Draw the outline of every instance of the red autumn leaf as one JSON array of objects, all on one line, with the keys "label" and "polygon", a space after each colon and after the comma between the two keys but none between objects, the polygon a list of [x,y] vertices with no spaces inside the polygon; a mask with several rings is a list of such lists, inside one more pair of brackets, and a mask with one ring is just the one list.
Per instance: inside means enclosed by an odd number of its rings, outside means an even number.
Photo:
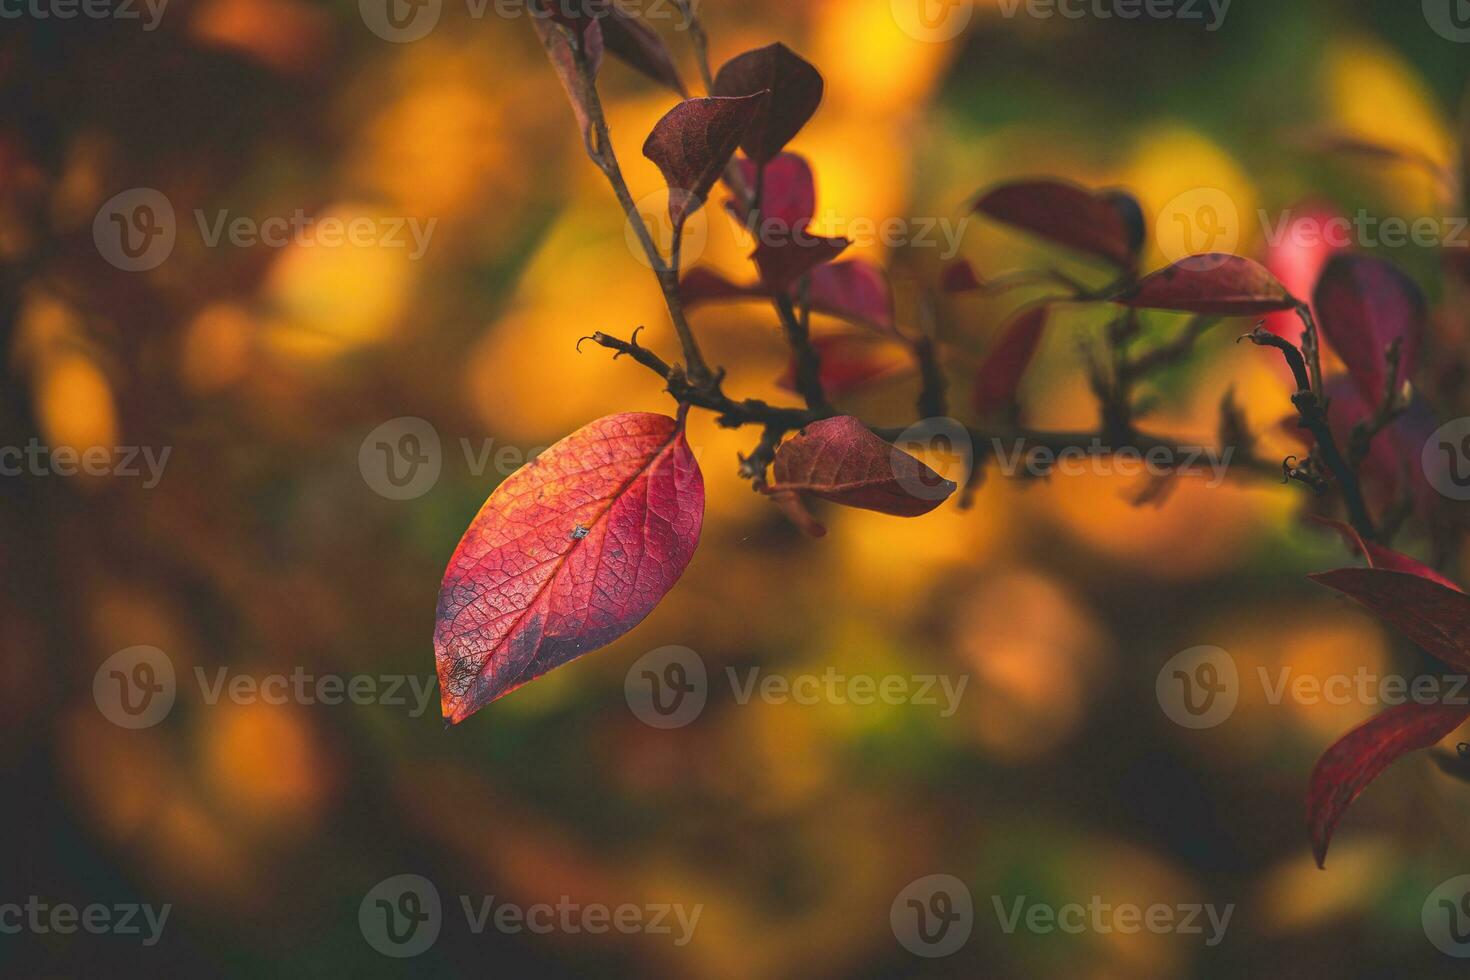
[{"label": "red autumn leaf", "polygon": [[[811,338],[811,344],[821,356],[819,378],[824,394],[830,399],[838,399],[877,381],[892,377],[910,370],[915,366],[913,360],[901,347],[850,334],[839,334]],[[797,392],[797,362],[794,354],[785,371],[776,382],[779,387],[791,392]]]},{"label": "red autumn leaf", "polygon": [[686,440],[683,423],[659,414],[631,413],[605,417],[573,433],[506,480],[491,495],[466,532],[449,563],[439,596],[434,645],[445,719],[456,724],[489,703],[558,666],[604,646],[636,626],[672,587],[689,563],[699,538],[704,508],[703,478]]},{"label": "red autumn leaf", "polygon": [[982,288],[983,284],[976,273],[972,264],[968,260],[960,259],[945,268],[941,274],[941,287],[943,291],[950,293],[960,293],[976,291]]},{"label": "red autumn leaf", "polygon": [[614,2],[609,4],[602,20],[602,28],[606,50],[647,77],[666,86],[687,99],[688,91],[677,70],[671,53],[658,32],[631,12]]},{"label": "red autumn leaf", "polygon": [[858,420],[846,415],[813,423],[778,448],[772,468],[776,482],[770,491],[807,493],[846,506],[904,517],[916,517],[930,512],[952,493],[957,485],[941,477],[917,459],[881,439]]},{"label": "red autumn leaf", "polygon": [[1411,376],[1417,367],[1419,352],[1428,321],[1428,306],[1416,283],[1391,264],[1375,258],[1340,253],[1329,261],[1316,286],[1313,305],[1324,338],[1347,367],[1364,398],[1374,405],[1382,401],[1386,380],[1386,351],[1395,339],[1400,343],[1399,381]]},{"label": "red autumn leaf", "polygon": [[896,335],[893,293],[888,279],[881,267],[860,258],[821,266],[812,272],[809,293],[812,308],[816,311],[869,327],[881,333]]},{"label": "red autumn leaf", "polygon": [[[863,260],[858,259],[819,266],[812,271],[809,297],[814,312],[831,316],[890,335],[896,332],[891,289],[881,268]],[[680,283],[680,294],[687,308],[692,308],[705,303],[757,298],[770,298],[775,294],[760,284],[740,285],[705,267],[696,267],[688,272]]]},{"label": "red autumn leaf", "polygon": [[713,94],[720,96],[745,96],[768,90],[771,94],[740,144],[746,154],[759,165],[773,160],[814,114],[823,96],[824,80],[816,68],[782,44],[778,43],[741,54],[722,66],[714,80]]},{"label": "red autumn leaf", "polygon": [[[1293,210],[1277,229],[1268,229],[1269,242],[1265,263],[1266,268],[1292,295],[1311,296],[1327,262],[1342,248],[1333,242],[1344,218],[1329,205],[1309,203]],[[1264,318],[1266,330],[1299,346],[1304,329],[1304,323],[1294,310],[1271,313]]]},{"label": "red autumn leaf", "polygon": [[737,98],[703,98],[684,100],[658,121],[643,148],[643,154],[660,168],[670,189],[670,215],[675,229],[681,229],[688,216],[702,207],[709,192],[734,153],[742,137],[770,96],[767,92]]},{"label": "red autumn leaf", "polygon": [[1265,268],[1250,259],[1225,253],[1208,253],[1189,257],[1145,277],[1129,291],[1114,301],[1128,307],[1226,316],[1252,316],[1296,307],[1299,303]]},{"label": "red autumn leaf", "polygon": [[[816,206],[815,178],[808,162],[798,154],[782,153],[765,166],[760,213],[763,226],[774,226],[781,234],[788,234],[793,230],[805,229],[815,214]],[[753,192],[757,183],[757,166],[751,159],[741,158],[737,162],[746,187]],[[731,209],[742,222],[746,218],[739,213],[736,204],[732,200]]]},{"label": "red autumn leaf", "polygon": [[1133,265],[1136,247],[1142,239],[1134,220],[1118,202],[1071,183],[1047,178],[1004,184],[985,193],[974,206],[974,210],[1004,223],[1077,251],[1103,259],[1121,267]]},{"label": "red autumn leaf", "polygon": [[982,415],[1002,410],[1013,402],[1025,373],[1033,359],[1044,331],[1048,314],[1046,306],[1039,306],[1024,311],[1007,325],[995,347],[990,351],[980,368],[975,379],[972,399],[975,410]]},{"label": "red autumn leaf", "polygon": [[1421,575],[1380,568],[1344,568],[1309,576],[1313,580],[1345,594],[1393,626],[1433,657],[1459,670],[1470,670],[1470,595]]},{"label": "red autumn leaf", "polygon": [[1335,828],[1347,808],[1388,765],[1409,752],[1433,746],[1470,717],[1470,706],[1462,704],[1426,704],[1412,701],[1391,708],[1350,732],[1330,747],[1318,761],[1312,772],[1307,799],[1308,823],[1315,859],[1319,867],[1324,867],[1326,854]]},{"label": "red autumn leaf", "polygon": [[1353,551],[1364,556],[1370,567],[1402,572],[1425,578],[1458,592],[1464,592],[1458,585],[1429,566],[1411,557],[1373,542],[1365,542],[1355,528],[1347,523],[1318,516],[1313,516],[1315,522],[1338,531]]},{"label": "red autumn leaf", "polygon": [[774,295],[789,291],[803,276],[840,256],[852,244],[848,239],[812,235],[803,228],[799,234],[780,242],[761,242],[752,256],[760,272],[762,282],[768,292]]},{"label": "red autumn leaf", "polygon": [[[590,146],[593,140],[589,106],[591,97],[577,67],[574,53],[567,36],[553,19],[543,16],[534,16],[532,21],[576,117],[585,142]],[[591,75],[595,79],[603,58],[604,41],[600,23],[594,19],[574,24],[573,29],[579,31],[591,68]]]}]

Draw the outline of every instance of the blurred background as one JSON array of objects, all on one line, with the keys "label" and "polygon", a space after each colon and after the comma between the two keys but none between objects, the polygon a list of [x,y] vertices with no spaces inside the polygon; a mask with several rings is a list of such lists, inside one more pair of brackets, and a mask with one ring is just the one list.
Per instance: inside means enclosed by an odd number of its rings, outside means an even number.
[{"label": "blurred background", "polygon": [[[758,434],[690,420],[710,501],[701,546],[683,581],[647,621],[611,647],[552,673],[446,733],[438,715],[430,638],[446,559],[488,492],[535,452],[602,414],[672,408],[652,374],[575,341],[599,329],[677,356],[666,315],[525,16],[443,0],[434,28],[408,42],[375,32],[371,0],[183,0],[66,18],[39,0],[7,9],[0,45],[0,446],[96,453],[96,473],[64,474],[64,455],[0,479],[0,757],[7,785],[0,902],[171,906],[160,938],[29,928],[0,935],[4,975],[890,977],[1452,976],[1460,967],[1427,939],[1420,911],[1438,882],[1470,871],[1470,789],[1417,755],[1392,768],[1349,813],[1324,872],[1313,867],[1301,813],[1311,761],[1377,706],[1271,703],[1259,684],[1243,683],[1233,716],[1207,731],[1177,726],[1160,707],[1154,681],[1170,656],[1201,644],[1227,649],[1242,674],[1412,671],[1415,660],[1390,631],[1303,578],[1354,560],[1336,539],[1302,524],[1303,487],[1183,480],[1157,503],[1135,508],[1138,480],[1098,476],[986,482],[969,513],[947,506],[919,521],[827,508],[828,538],[806,540],[735,474]],[[1150,223],[1150,265],[1176,257],[1199,194],[1234,207],[1235,251],[1273,261],[1259,215],[1311,206],[1408,218],[1459,213],[1424,167],[1393,158],[1323,153],[1311,135],[1330,130],[1393,145],[1453,170],[1469,46],[1403,0],[1236,2],[1221,20],[1037,16],[999,0],[912,10],[897,0],[709,1],[701,6],[715,61],[781,39],[826,74],[825,104],[793,145],[817,170],[820,229],[895,216],[961,224],[972,193],[1002,178],[1045,174],[1134,190]],[[1250,324],[1226,323],[1155,387],[1149,427],[1212,444],[1218,401],[1232,385],[1268,455],[1293,451],[1278,433],[1289,393],[1275,359],[1230,341]],[[995,907],[1026,903],[1233,904],[1227,935],[1004,930]],[[693,934],[473,929],[460,901],[703,908]],[[734,394],[785,401],[781,333],[765,305],[702,308],[695,322]],[[740,699],[737,685],[758,674],[968,678],[957,707]],[[1076,344],[1103,324],[1085,308],[1059,315],[1023,391],[1030,422],[1051,427],[1096,424]],[[689,724],[668,731],[643,723],[626,696],[639,657],[672,644],[692,650],[708,670],[708,703]],[[896,922],[905,888],[936,873],[956,877],[973,897],[973,926],[961,949],[942,959],[915,955]],[[402,873],[431,881],[444,905],[438,939],[411,960],[384,955],[370,933],[373,889]],[[673,96],[611,59],[601,75],[615,142],[637,198],[662,187],[638,148]],[[948,299],[937,318],[958,387],[1018,302]],[[853,251],[890,269],[904,326],[950,257],[942,248],[867,243]],[[988,273],[1066,261],[1038,242],[973,219],[957,252]],[[843,400],[844,409],[889,426],[912,421],[915,380],[901,370]],[[111,680],[173,672],[172,703],[145,723],[107,708]],[[249,684],[280,676],[365,681],[362,703],[248,695]],[[744,243],[712,203],[698,262],[749,281]],[[380,443],[424,449],[432,475],[407,490],[373,464]],[[1448,295],[1433,249],[1383,248],[1440,303]],[[694,55],[671,5],[644,4],[696,90]],[[307,232],[265,242],[228,229],[301,214]],[[1461,338],[1457,309],[1441,308],[1440,350]],[[324,218],[366,233],[332,245]],[[244,685],[211,698],[217,677]]]}]

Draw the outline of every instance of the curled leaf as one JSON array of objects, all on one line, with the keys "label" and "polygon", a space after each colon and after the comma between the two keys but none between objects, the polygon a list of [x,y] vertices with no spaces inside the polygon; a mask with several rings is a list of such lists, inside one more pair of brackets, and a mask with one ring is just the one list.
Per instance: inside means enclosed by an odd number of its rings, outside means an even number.
[{"label": "curled leaf", "polygon": [[771,93],[771,99],[762,105],[756,119],[740,143],[747,156],[760,165],[773,160],[814,114],[822,99],[824,88],[823,78],[816,68],[782,44],[776,43],[740,55],[723,65],[714,79],[713,94],[719,96],[748,96],[765,90]]},{"label": "curled leaf", "polygon": [[956,485],[940,476],[917,459],[881,439],[858,420],[846,415],[813,423],[778,448],[772,469],[776,482],[770,491],[808,493],[841,505],[904,517],[918,517],[933,510],[956,489]]},{"label": "curled leaf", "polygon": [[1326,854],[1335,828],[1348,807],[1387,766],[1409,752],[1430,747],[1458,728],[1470,715],[1470,706],[1463,704],[1423,703],[1411,701],[1393,707],[1356,728],[1331,746],[1318,761],[1312,771],[1307,798],[1308,824],[1315,859],[1319,867],[1324,867]]},{"label": "curled leaf", "polygon": [[1339,253],[1329,260],[1318,281],[1312,303],[1325,340],[1348,368],[1363,397],[1376,406],[1383,398],[1387,379],[1386,351],[1395,340],[1400,344],[1398,381],[1411,376],[1417,367],[1420,348],[1428,325],[1428,304],[1415,282],[1396,267],[1378,258]]},{"label": "curled leaf", "polygon": [[1250,259],[1225,253],[1207,253],[1188,257],[1147,276],[1115,301],[1128,307],[1225,316],[1252,316],[1296,307],[1300,304],[1265,268]]},{"label": "curled leaf", "polygon": [[984,193],[974,206],[974,210],[1009,225],[1085,254],[1100,258],[1120,267],[1130,267],[1143,240],[1141,211],[1131,197],[1098,195],[1080,186],[1060,180],[1038,179],[1004,184]]},{"label": "curled leaf", "polygon": [[681,229],[688,217],[702,207],[711,189],[733,155],[741,139],[769,97],[768,92],[737,98],[699,98],[682,101],[658,121],[643,148],[643,154],[660,168],[671,191],[669,203],[670,215],[675,229]]},{"label": "curled leaf", "polygon": [[573,433],[506,480],[488,498],[451,557],[439,595],[434,642],[444,718],[456,724],[489,703],[558,666],[608,644],[640,623],[681,576],[698,543],[704,510],[703,479],[679,421],[658,414],[630,413],[605,417]]},{"label": "curled leaf", "polygon": [[606,50],[636,70],[687,98],[688,91],[679,74],[670,51],[658,32],[632,12],[626,10],[617,2],[607,4],[607,11],[602,20],[602,28]]},{"label": "curled leaf", "polygon": [[558,20],[543,16],[536,16],[531,19],[572,108],[587,146],[595,144],[590,109],[592,95],[578,67],[573,43],[581,43],[585,50],[592,80],[596,78],[604,54],[604,39],[599,21],[591,19],[575,21],[569,26],[574,33],[571,39]]},{"label": "curled leaf", "polygon": [[1348,596],[1393,626],[1433,657],[1459,670],[1470,671],[1470,595],[1421,574],[1375,567],[1371,568],[1344,568],[1308,576],[1313,580]]},{"label": "curled leaf", "polygon": [[1005,327],[998,342],[985,358],[975,378],[972,402],[977,412],[984,415],[999,411],[1013,403],[1022,380],[1037,351],[1047,320],[1048,312],[1046,306],[1038,306],[1024,311]]}]

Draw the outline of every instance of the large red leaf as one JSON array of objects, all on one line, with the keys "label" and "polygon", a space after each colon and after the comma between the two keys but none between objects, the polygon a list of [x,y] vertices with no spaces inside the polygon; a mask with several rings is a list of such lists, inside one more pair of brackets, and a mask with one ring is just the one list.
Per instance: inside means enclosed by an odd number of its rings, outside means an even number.
[{"label": "large red leaf", "polygon": [[734,153],[741,139],[769,97],[767,92],[737,98],[703,98],[684,100],[658,121],[643,148],[643,154],[660,168],[670,189],[670,216],[675,228],[680,229],[689,215],[701,208],[709,192]]},{"label": "large red leaf", "polygon": [[1428,322],[1428,305],[1416,283],[1394,266],[1377,258],[1339,253],[1328,262],[1316,286],[1313,305],[1323,336],[1347,367],[1364,398],[1374,406],[1382,402],[1386,380],[1386,350],[1395,339],[1400,343],[1399,381],[1411,376],[1417,367],[1420,348]]},{"label": "large red leaf", "polygon": [[1097,195],[1085,188],[1059,180],[1039,179],[1004,184],[987,192],[975,203],[974,209],[992,218],[1075,250],[1104,259],[1118,266],[1127,266],[1133,263],[1138,231],[1128,210],[1105,195]]},{"label": "large red leaf", "polygon": [[997,343],[984,360],[975,378],[972,402],[977,412],[983,415],[1004,409],[1013,402],[1025,373],[1033,359],[1045,329],[1048,312],[1044,305],[1023,311],[1006,327]]},{"label": "large red leaf", "polygon": [[1115,300],[1129,307],[1225,316],[1251,316],[1292,308],[1300,304],[1264,267],[1245,257],[1221,253],[1208,253],[1189,257],[1145,277],[1132,289]]},{"label": "large red leaf", "polygon": [[1459,670],[1470,671],[1470,596],[1419,574],[1380,568],[1344,568],[1309,576],[1313,580],[1345,594],[1400,630],[1404,635],[1432,656]]},{"label": "large red leaf", "polygon": [[773,160],[814,114],[823,97],[824,81],[816,68],[782,44],[778,43],[738,55],[722,67],[714,79],[713,94],[721,96],[745,96],[768,90],[772,98],[762,105],[757,118],[743,138],[741,145],[747,155],[759,165]]},{"label": "large red leaf", "polygon": [[772,468],[776,482],[771,491],[808,493],[839,504],[904,517],[916,517],[930,512],[957,488],[918,460],[881,439],[858,420],[846,415],[813,423],[779,447]]},{"label": "large red leaf", "polygon": [[1427,704],[1411,701],[1391,708],[1350,732],[1330,747],[1318,761],[1312,772],[1307,799],[1308,823],[1315,859],[1319,867],[1325,866],[1325,857],[1335,828],[1347,808],[1386,767],[1408,752],[1433,746],[1470,717],[1470,706],[1463,704]]},{"label": "large red leaf", "polygon": [[558,666],[607,644],[636,626],[676,582],[691,559],[699,538],[704,508],[703,479],[679,421],[658,414],[630,413],[601,418],[568,436],[505,481],[490,496],[464,536],[449,563],[439,596],[434,645],[445,719],[459,723],[480,708]]}]

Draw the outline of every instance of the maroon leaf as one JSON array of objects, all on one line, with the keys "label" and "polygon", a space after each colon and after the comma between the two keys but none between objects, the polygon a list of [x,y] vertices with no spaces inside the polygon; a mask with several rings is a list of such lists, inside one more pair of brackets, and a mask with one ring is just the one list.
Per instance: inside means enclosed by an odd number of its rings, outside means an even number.
[{"label": "maroon leaf", "polygon": [[624,10],[618,3],[610,3],[601,23],[607,51],[646,76],[687,98],[688,92],[677,70],[671,53],[658,32],[631,12]]},{"label": "maroon leaf", "polygon": [[885,442],[854,417],[841,416],[811,424],[779,447],[772,467],[776,482],[770,491],[808,493],[842,505],[912,518],[930,512],[954,491],[955,486],[915,458]]},{"label": "maroon leaf", "polygon": [[683,101],[658,121],[643,148],[644,155],[659,167],[670,189],[670,215],[675,229],[681,229],[687,218],[702,206],[709,192],[734,153],[741,138],[769,97],[768,92],[737,98],[700,98]]},{"label": "maroon leaf", "polygon": [[[812,338],[811,343],[821,357],[819,378],[824,394],[830,399],[837,399],[878,381],[913,369],[914,361],[895,345],[877,342],[864,336],[839,334]],[[797,383],[798,367],[797,358],[793,355],[785,371],[776,383],[779,387],[791,392],[800,392]]]},{"label": "maroon leaf", "polygon": [[[558,20],[536,15],[532,20],[559,80],[567,96],[587,145],[593,145],[593,126],[590,116],[591,95],[577,67],[575,54],[566,33],[558,25]],[[594,20],[576,22],[573,27],[578,33],[585,48],[594,80],[603,59],[604,41],[600,24]]]},{"label": "maroon leaf", "polygon": [[1095,194],[1085,188],[1060,180],[1040,179],[1004,184],[985,193],[974,206],[974,210],[999,221],[1083,253],[1101,258],[1121,267],[1131,266],[1134,262],[1136,246],[1143,241],[1139,229],[1124,203],[1117,199]]},{"label": "maroon leaf", "polygon": [[967,260],[961,259],[946,267],[941,274],[941,288],[947,293],[961,293],[975,291],[981,289],[983,285],[976,273],[972,264]]},{"label": "maroon leaf", "polygon": [[1317,284],[1313,304],[1325,340],[1344,362],[1363,396],[1374,405],[1383,399],[1387,370],[1385,358],[1389,345],[1397,339],[1400,344],[1400,381],[1412,375],[1417,367],[1420,347],[1428,322],[1428,306],[1417,284],[1394,266],[1376,258],[1339,253],[1328,262]]},{"label": "maroon leaf", "polygon": [[1038,306],[1022,312],[1005,327],[999,340],[983,362],[975,379],[972,399],[975,410],[983,415],[1002,410],[1012,404],[1025,373],[1033,359],[1044,331],[1048,314],[1046,306]]},{"label": "maroon leaf", "polygon": [[799,233],[786,240],[760,243],[752,256],[760,272],[763,285],[773,295],[789,291],[799,279],[819,266],[833,261],[852,244],[848,239],[811,235],[804,227]]},{"label": "maroon leaf", "polygon": [[773,160],[814,114],[823,97],[824,81],[816,68],[782,44],[776,43],[738,56],[725,64],[714,79],[713,94],[719,96],[746,96],[763,91],[771,92],[771,98],[763,107],[741,143],[746,154],[759,165]]},{"label": "maroon leaf", "polygon": [[[782,153],[767,164],[764,170],[760,214],[763,226],[773,226],[778,233],[789,235],[792,230],[805,229],[815,214],[816,206],[815,178],[809,164],[802,156],[790,153]],[[737,162],[746,187],[754,191],[757,183],[758,166],[749,158],[741,158]],[[732,200],[732,211],[743,221],[745,216],[738,213],[738,208]]]},{"label": "maroon leaf", "polygon": [[1314,515],[1315,522],[1338,531],[1353,551],[1364,556],[1370,567],[1402,572],[1425,578],[1458,592],[1464,592],[1457,584],[1423,562],[1373,542],[1365,542],[1354,527],[1346,523]]},{"label": "maroon leaf", "polygon": [[[809,297],[815,312],[836,317],[892,336],[896,331],[891,290],[882,269],[864,260],[852,260],[817,267],[812,271]],[[691,309],[704,303],[756,298],[770,298],[775,294],[760,284],[740,285],[705,267],[696,267],[686,274],[680,285],[680,292],[686,306]]]},{"label": "maroon leaf", "polygon": [[1130,291],[1114,300],[1128,307],[1228,316],[1252,316],[1292,308],[1300,304],[1264,267],[1247,258],[1223,253],[1209,253],[1189,257],[1145,277]]},{"label": "maroon leaf", "polygon": [[1470,714],[1470,706],[1462,704],[1426,704],[1412,701],[1391,708],[1350,732],[1330,747],[1318,761],[1312,772],[1307,799],[1308,823],[1315,859],[1319,867],[1324,867],[1326,854],[1335,828],[1347,808],[1388,765],[1409,752],[1433,746],[1463,723]]},{"label": "maroon leaf", "polygon": [[812,307],[815,311],[867,326],[885,334],[896,335],[893,294],[888,278],[880,267],[866,260],[857,259],[820,266],[812,272],[809,294]]},{"label": "maroon leaf", "polygon": [[1433,657],[1459,670],[1470,671],[1470,595],[1421,575],[1381,568],[1345,568],[1308,576],[1313,580],[1345,594],[1389,623]]}]

